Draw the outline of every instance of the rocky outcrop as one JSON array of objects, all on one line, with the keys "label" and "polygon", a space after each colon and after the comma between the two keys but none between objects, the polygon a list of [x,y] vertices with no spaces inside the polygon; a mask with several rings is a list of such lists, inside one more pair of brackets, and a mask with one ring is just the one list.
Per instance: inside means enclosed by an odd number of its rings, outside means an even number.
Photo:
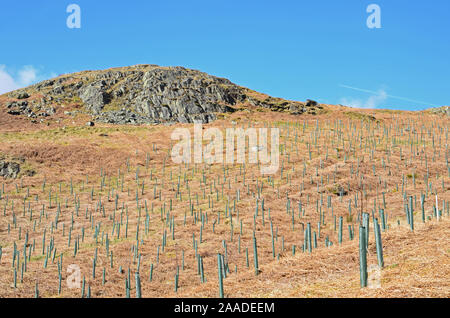
[{"label": "rocky outcrop", "polygon": [[55,108],[51,106],[46,107],[38,105],[39,106],[30,107],[30,104],[26,101],[17,101],[15,102],[10,102],[6,104],[7,113],[11,115],[24,115],[30,118],[47,117],[51,116],[51,115],[55,114]]},{"label": "rocky outcrop", "polygon": [[120,124],[134,124],[175,122],[190,123],[196,121],[208,122],[213,121],[218,113],[233,112],[237,106],[246,104],[270,109],[276,111],[286,111],[296,114],[303,114],[318,103],[308,105],[270,97],[262,94],[253,94],[249,89],[236,85],[226,79],[212,76],[202,72],[181,67],[161,67],[154,65],[138,65],[136,66],[112,69],[103,71],[89,71],[63,76],[42,82],[16,92],[10,93],[8,97],[17,99],[6,105],[10,114],[17,115],[25,115],[29,117],[47,116],[53,107],[64,104],[79,104],[85,112],[92,115],[95,121]]},{"label": "rocky outcrop", "polygon": [[434,114],[450,116],[450,106],[443,106],[441,107],[435,108],[431,108],[430,111]]},{"label": "rocky outcrop", "polygon": [[24,91],[20,90],[19,91],[15,91],[9,94],[9,97],[21,100],[22,99],[26,99],[30,97],[28,93]]}]

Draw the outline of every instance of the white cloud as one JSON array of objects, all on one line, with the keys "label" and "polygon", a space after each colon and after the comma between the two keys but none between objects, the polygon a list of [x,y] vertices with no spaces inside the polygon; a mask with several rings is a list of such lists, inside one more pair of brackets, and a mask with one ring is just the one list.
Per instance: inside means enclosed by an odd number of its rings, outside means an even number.
[{"label": "white cloud", "polygon": [[351,98],[343,98],[340,100],[340,104],[356,108],[361,108],[374,109],[379,107],[388,97],[388,95],[385,90],[381,89],[374,95],[369,96],[367,100]]},{"label": "white cloud", "polygon": [[0,65],[0,94],[2,94],[19,88],[19,86],[8,72],[6,72],[5,67],[4,65]]},{"label": "white cloud", "polygon": [[28,86],[36,82],[49,78],[57,76],[53,73],[49,74],[50,75],[43,74],[37,69],[34,66],[30,65],[23,66],[20,70],[15,73],[8,72],[5,65],[0,65],[0,94],[2,94]]},{"label": "white cloud", "polygon": [[24,66],[19,72],[18,74],[19,78],[19,81],[22,85],[27,86],[34,82],[37,78],[37,71],[33,66],[29,65],[28,66]]}]

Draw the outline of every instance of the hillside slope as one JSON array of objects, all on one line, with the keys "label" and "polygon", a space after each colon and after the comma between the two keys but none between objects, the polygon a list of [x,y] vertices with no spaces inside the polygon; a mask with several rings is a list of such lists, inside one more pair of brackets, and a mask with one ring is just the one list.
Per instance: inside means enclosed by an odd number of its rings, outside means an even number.
[{"label": "hillside slope", "polygon": [[[450,297],[450,261],[450,220],[446,217],[439,222],[434,221],[427,224],[418,224],[414,233],[406,226],[395,226],[389,231],[383,234],[383,244],[385,265],[383,269],[378,269],[375,243],[372,235],[370,239],[368,264],[369,268],[369,288],[360,288],[358,242],[357,240],[347,242],[336,248],[320,248],[311,254],[300,253],[295,256],[288,256],[261,267],[259,276],[255,276],[254,270],[249,270],[229,277],[224,282],[225,297],[272,298],[303,298],[318,297],[322,298],[361,297],[397,297],[402,298],[431,297],[446,298]],[[217,297],[217,281],[208,284],[189,289],[180,294],[173,293],[171,297],[187,297],[192,294],[201,297]]]}]

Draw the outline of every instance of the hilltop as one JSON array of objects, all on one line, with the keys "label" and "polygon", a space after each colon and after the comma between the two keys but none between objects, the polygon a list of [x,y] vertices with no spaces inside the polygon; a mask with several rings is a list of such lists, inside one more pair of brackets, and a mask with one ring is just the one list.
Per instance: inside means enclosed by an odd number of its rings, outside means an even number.
[{"label": "hilltop", "polygon": [[42,123],[56,114],[73,115],[80,113],[90,115],[94,121],[117,124],[135,124],[190,123],[197,121],[207,123],[217,119],[217,114],[230,113],[241,108],[262,108],[295,114],[316,113],[323,107],[312,101],[304,103],[275,98],[237,85],[226,79],[182,67],[162,67],[155,65],[137,65],[98,71],[87,71],[60,76],[10,93],[0,97],[0,107],[4,108],[9,115],[28,117],[32,123]]}]

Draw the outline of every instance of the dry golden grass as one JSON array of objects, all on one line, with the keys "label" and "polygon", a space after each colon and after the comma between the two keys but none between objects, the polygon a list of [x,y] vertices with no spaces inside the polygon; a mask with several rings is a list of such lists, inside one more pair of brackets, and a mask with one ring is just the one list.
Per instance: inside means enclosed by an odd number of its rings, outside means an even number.
[{"label": "dry golden grass", "polygon": [[[225,280],[226,297],[263,298],[310,298],[338,298],[379,297],[386,298],[423,297],[446,298],[450,297],[450,218],[439,221],[433,221],[427,224],[419,224],[414,233],[405,227],[394,228],[383,235],[383,243],[385,266],[378,274],[378,268],[373,237],[370,245],[368,263],[372,269],[369,273],[369,282],[372,277],[380,279],[380,286],[373,283],[367,288],[360,288],[359,275],[359,262],[358,245],[356,241],[344,243],[341,247],[319,249],[310,254],[301,254],[294,256],[289,256],[262,266],[260,273],[257,277],[252,269],[244,273],[232,276],[229,280]],[[193,295],[200,297],[217,297],[217,281],[186,290],[171,297],[186,297]]]}]

